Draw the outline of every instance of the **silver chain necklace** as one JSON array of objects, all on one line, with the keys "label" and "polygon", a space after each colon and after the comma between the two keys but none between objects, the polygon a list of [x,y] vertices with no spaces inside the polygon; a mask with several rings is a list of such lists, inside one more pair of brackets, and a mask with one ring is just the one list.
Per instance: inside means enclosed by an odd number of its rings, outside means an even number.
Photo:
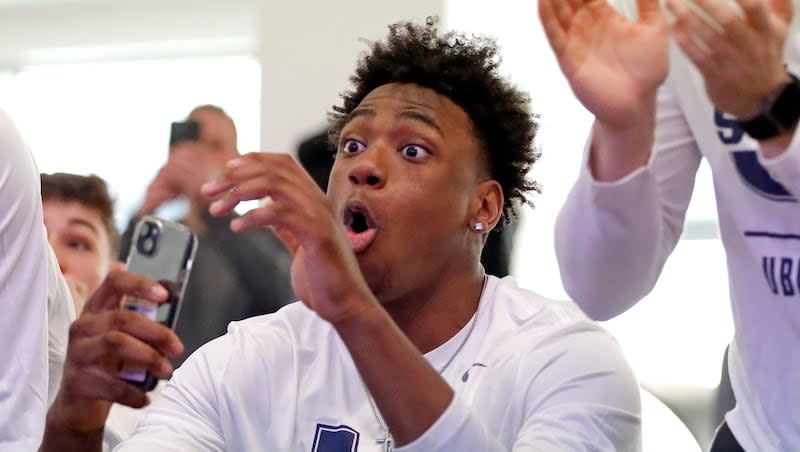
[{"label": "silver chain necklace", "polygon": [[[484,274],[483,279],[483,283],[475,313],[471,319],[469,328],[466,335],[459,345],[456,350],[438,371],[440,375],[448,368],[461,351],[470,338],[474,330],[477,323],[479,314],[488,280],[488,276]],[[385,424],[375,405],[373,398],[365,386],[365,390],[367,394],[368,401],[373,415],[379,427],[382,437],[376,441],[382,447],[385,452],[391,452],[394,448],[393,443],[393,439],[389,430]]]}]

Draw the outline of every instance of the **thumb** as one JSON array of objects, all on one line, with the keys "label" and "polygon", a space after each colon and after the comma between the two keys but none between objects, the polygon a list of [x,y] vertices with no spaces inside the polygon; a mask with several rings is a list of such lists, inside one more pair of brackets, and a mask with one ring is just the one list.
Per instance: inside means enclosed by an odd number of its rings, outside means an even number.
[{"label": "thumb", "polygon": [[289,229],[279,226],[273,225],[273,229],[280,240],[282,241],[289,251],[293,259],[300,247],[300,242],[296,237]]}]

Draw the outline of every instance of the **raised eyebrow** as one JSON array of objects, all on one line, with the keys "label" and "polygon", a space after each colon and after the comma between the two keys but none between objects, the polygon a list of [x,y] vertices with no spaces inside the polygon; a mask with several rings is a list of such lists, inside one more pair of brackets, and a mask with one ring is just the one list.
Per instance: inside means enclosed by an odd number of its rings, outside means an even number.
[{"label": "raised eyebrow", "polygon": [[354,119],[360,117],[366,117],[371,118],[375,116],[376,114],[374,110],[370,108],[364,107],[359,107],[350,112],[347,117],[345,124],[349,123]]},{"label": "raised eyebrow", "polygon": [[398,113],[397,118],[403,118],[408,119],[420,122],[428,126],[436,131],[440,136],[444,136],[442,129],[435,120],[430,116],[420,112],[411,110],[406,110]]}]

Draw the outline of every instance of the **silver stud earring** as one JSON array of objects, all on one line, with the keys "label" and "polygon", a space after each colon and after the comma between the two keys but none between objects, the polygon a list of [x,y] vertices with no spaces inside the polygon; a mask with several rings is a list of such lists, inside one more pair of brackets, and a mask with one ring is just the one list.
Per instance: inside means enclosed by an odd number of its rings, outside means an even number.
[{"label": "silver stud earring", "polygon": [[474,226],[474,230],[477,232],[482,232],[484,229],[484,224],[481,222],[476,222]]}]

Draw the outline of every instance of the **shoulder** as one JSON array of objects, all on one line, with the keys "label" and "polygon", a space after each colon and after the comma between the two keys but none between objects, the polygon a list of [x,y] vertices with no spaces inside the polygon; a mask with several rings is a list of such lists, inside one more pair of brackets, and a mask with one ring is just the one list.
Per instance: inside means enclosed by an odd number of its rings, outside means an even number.
[{"label": "shoulder", "polygon": [[227,332],[235,337],[256,339],[267,336],[272,337],[276,335],[292,337],[295,341],[316,341],[320,335],[334,332],[329,324],[321,319],[310,309],[301,302],[297,301],[284,306],[274,313],[252,317],[236,322],[231,322]]},{"label": "shoulder", "polygon": [[[508,277],[498,283],[494,320],[508,331],[503,335],[493,334],[484,345],[493,354],[496,367],[503,370],[497,376],[511,386],[528,413],[526,424],[539,433],[551,430],[553,422],[564,421],[565,425],[575,421],[592,428],[577,428],[570,433],[574,439],[589,444],[627,444],[622,450],[637,449],[641,410],[638,383],[616,339],[598,324],[587,317],[573,302],[552,300],[518,286]],[[610,440],[619,435],[619,443]]]},{"label": "shoulder", "polygon": [[[574,302],[567,300],[553,300],[518,286],[511,277],[498,281],[492,316],[492,329],[500,327],[500,333],[494,332],[491,340],[497,347],[509,351],[503,360],[513,360],[521,377],[528,375],[552,378],[553,382],[572,379],[581,375],[603,374],[616,381],[622,391],[634,390],[637,384],[620,346],[614,337],[600,325],[587,317]],[[526,356],[524,360],[518,359],[522,355]]]},{"label": "shoulder", "polygon": [[15,203],[20,210],[28,203],[35,200],[37,205],[41,203],[37,198],[40,194],[38,170],[31,153],[18,130],[11,119],[4,111],[0,110],[0,153],[3,157],[0,161],[0,193],[2,197],[0,201],[5,206],[4,211],[8,212],[10,205]]},{"label": "shoulder", "polygon": [[511,276],[500,279],[492,277],[487,287],[487,297],[490,301],[489,309],[493,324],[499,323],[514,327],[518,331],[535,330],[540,334],[547,334],[566,329],[578,327],[600,332],[604,331],[598,324],[588,318],[574,302],[567,300],[556,300],[545,297],[528,289],[520,287]]},{"label": "shoulder", "polygon": [[248,369],[272,369],[281,368],[296,359],[296,355],[315,350],[317,344],[328,342],[335,333],[328,323],[319,318],[316,314],[300,302],[294,302],[271,314],[261,315],[230,323],[226,334],[200,347],[187,361],[199,361],[213,368],[215,373],[222,376],[228,373],[247,373]]}]

